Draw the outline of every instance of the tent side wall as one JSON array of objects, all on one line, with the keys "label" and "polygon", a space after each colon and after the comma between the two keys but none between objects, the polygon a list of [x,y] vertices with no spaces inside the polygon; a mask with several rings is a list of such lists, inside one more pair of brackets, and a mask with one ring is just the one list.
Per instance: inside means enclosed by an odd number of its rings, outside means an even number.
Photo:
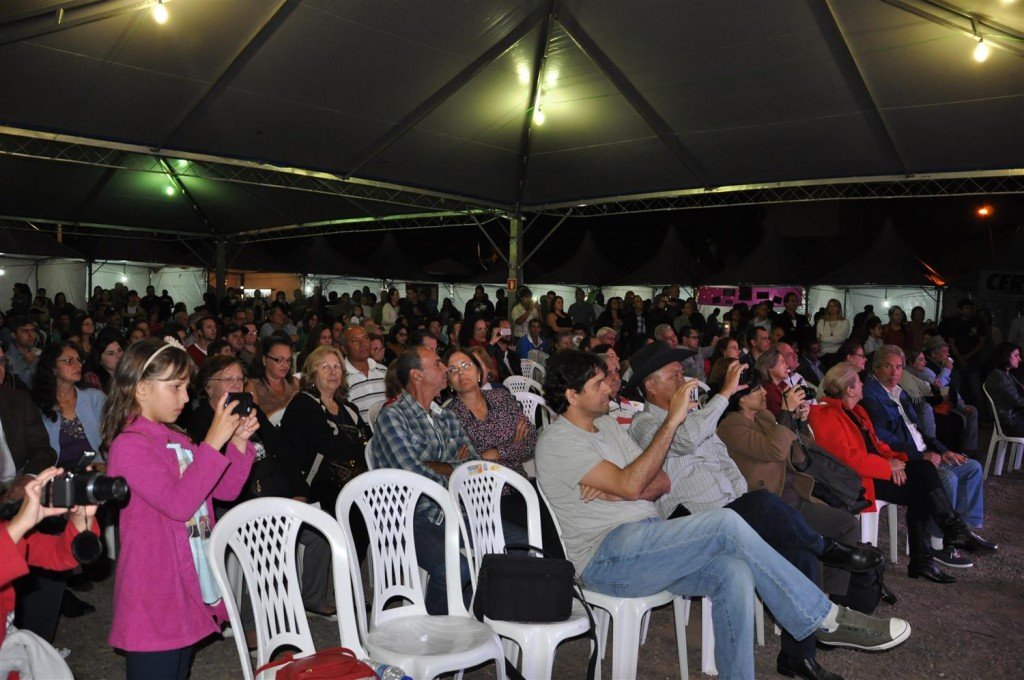
[{"label": "tent side wall", "polygon": [[883,320],[887,319],[887,310],[893,306],[901,306],[908,320],[912,309],[916,306],[921,306],[925,311],[925,318],[938,320],[939,289],[916,286],[895,286],[891,287],[863,286],[840,287],[820,285],[809,288],[807,311],[811,317],[820,308],[824,308],[829,299],[835,298],[842,301],[845,318],[851,319],[868,304],[874,305],[874,314]]}]

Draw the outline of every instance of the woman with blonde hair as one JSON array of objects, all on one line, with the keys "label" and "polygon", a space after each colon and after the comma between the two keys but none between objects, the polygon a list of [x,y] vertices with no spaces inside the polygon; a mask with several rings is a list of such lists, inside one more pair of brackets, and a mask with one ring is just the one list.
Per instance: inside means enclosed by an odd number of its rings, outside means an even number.
[{"label": "woman with blonde hair", "polygon": [[[365,446],[371,435],[370,427],[360,417],[358,407],[346,400],[348,387],[345,375],[345,361],[341,351],[332,346],[322,345],[311,352],[303,364],[300,390],[285,409],[281,424],[281,433],[290,445],[291,454],[282,462],[308,483],[311,489],[310,500],[320,502],[322,508],[332,512],[338,494],[345,483],[354,476],[367,470],[365,459]],[[355,542],[360,561],[365,555],[368,541],[363,524],[356,522],[352,527],[356,531]]]},{"label": "woman with blonde hair", "polygon": [[821,346],[821,355],[834,354],[850,334],[850,323],[843,314],[842,305],[838,299],[831,299],[827,302],[825,315],[817,322],[816,329],[817,336]]}]

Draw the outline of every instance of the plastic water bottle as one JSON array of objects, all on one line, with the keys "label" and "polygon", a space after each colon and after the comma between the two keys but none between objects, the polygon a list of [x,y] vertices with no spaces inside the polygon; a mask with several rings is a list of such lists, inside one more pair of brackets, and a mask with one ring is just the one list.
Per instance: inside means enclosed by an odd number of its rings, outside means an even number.
[{"label": "plastic water bottle", "polygon": [[408,676],[404,672],[400,667],[384,663],[380,663],[368,658],[361,660],[372,668],[377,676],[381,680],[413,680]]}]

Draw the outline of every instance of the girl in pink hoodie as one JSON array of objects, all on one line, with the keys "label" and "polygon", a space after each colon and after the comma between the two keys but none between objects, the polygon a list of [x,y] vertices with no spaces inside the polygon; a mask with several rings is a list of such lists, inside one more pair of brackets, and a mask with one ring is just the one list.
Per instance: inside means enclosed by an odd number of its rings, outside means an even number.
[{"label": "girl in pink hoodie", "polygon": [[[225,408],[226,394],[216,406],[213,422],[204,441],[196,446],[174,424],[188,400],[187,387],[192,366],[186,351],[174,340],[153,338],[131,346],[116,369],[104,411],[102,434],[108,453],[108,475],[125,477],[130,490],[129,501],[120,514],[121,546],[117,564],[111,645],[125,651],[127,680],[183,680],[187,677],[196,642],[220,630],[220,622],[226,618],[222,597],[207,562],[207,546],[215,519],[210,499],[233,500],[239,495],[253,464],[253,447],[248,438],[259,428],[254,413],[246,417],[233,414],[231,407]],[[226,456],[219,452],[227,443]]]}]

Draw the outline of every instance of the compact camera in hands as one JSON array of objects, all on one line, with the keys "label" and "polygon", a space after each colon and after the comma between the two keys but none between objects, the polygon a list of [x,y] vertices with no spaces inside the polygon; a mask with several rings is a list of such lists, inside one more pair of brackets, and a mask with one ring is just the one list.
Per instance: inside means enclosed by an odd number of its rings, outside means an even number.
[{"label": "compact camera in hands", "polygon": [[69,472],[62,476],[53,478],[43,487],[41,501],[43,506],[66,508],[82,505],[99,505],[111,500],[122,501],[127,498],[129,489],[126,480],[122,477],[112,477],[96,472]]}]

